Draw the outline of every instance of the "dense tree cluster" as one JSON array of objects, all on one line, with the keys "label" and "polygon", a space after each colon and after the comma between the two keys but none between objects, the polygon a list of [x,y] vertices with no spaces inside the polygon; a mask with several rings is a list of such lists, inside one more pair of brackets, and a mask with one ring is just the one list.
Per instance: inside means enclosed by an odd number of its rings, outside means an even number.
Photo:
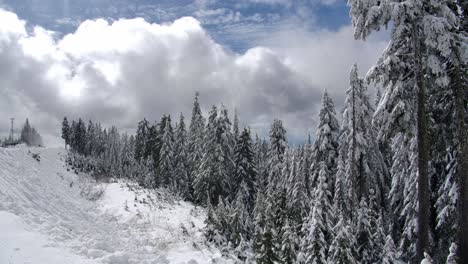
[{"label": "dense tree cluster", "polygon": [[[467,106],[468,96],[466,75],[467,25],[462,23],[467,11],[460,1],[386,0],[349,0],[356,38],[364,39],[373,31],[392,22],[391,40],[378,62],[364,78],[359,77],[356,64],[351,68],[349,85],[339,123],[333,101],[325,90],[323,96],[314,143],[309,139],[304,145],[290,146],[287,141],[286,130],[280,120],[274,120],[269,131],[269,140],[253,137],[249,128],[240,128],[236,112],[232,121],[225,106],[212,106],[205,119],[201,111],[198,92],[195,96],[190,123],[187,130],[183,114],[173,126],[170,115],[163,116],[159,122],[139,121],[135,136],[122,135],[114,128],[107,130],[90,121],[87,127],[81,119],[70,124],[64,118],[62,136],[82,166],[100,175],[132,178],[147,188],[170,188],[188,200],[207,207],[206,232],[207,240],[221,248],[224,254],[245,263],[413,263],[423,260],[439,263],[466,263],[467,241],[467,161]],[[378,88],[376,104],[370,102],[368,87]]]},{"label": "dense tree cluster", "polygon": [[43,143],[42,138],[35,128],[31,126],[28,119],[26,119],[25,123],[21,131],[20,138],[19,142],[24,143],[28,146],[43,146]]},{"label": "dense tree cluster", "polygon": [[78,121],[72,120],[71,125],[65,116],[62,123],[62,137],[65,141],[65,145],[70,147],[71,151],[67,162],[78,170],[76,171],[90,172],[97,178],[104,178],[115,177],[117,178],[126,177],[140,181],[140,178],[144,177],[147,168],[137,163],[134,157],[135,139],[133,135],[127,135],[126,133],[120,134],[115,126],[109,129],[103,128],[100,123],[93,123],[90,119],[87,126],[80,117]]}]

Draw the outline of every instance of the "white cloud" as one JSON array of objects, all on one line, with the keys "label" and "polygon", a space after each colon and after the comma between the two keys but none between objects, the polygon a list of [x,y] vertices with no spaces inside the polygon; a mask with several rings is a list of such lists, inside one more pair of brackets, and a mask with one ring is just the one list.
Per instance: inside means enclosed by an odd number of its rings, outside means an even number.
[{"label": "white cloud", "polygon": [[0,10],[0,117],[0,131],[4,136],[8,130],[8,118],[14,116],[23,121],[28,116],[50,143],[58,142],[62,116],[90,118],[108,125],[114,124],[124,129],[134,128],[138,120],[144,117],[155,121],[165,113],[175,115],[182,111],[189,117],[194,91],[200,91],[202,103],[206,111],[213,104],[222,102],[232,109],[237,107],[244,125],[250,125],[261,133],[266,132],[274,117],[285,119],[289,135],[295,138],[305,138],[308,131],[316,129],[314,121],[322,90],[327,87],[339,99],[346,89],[349,66],[356,60],[364,62],[365,67],[375,60],[382,41],[371,41],[366,44],[354,42],[348,26],[337,32],[284,32],[273,35],[263,46],[250,49],[243,54],[236,54],[226,50],[212,39],[196,19],[188,17],[179,19],[170,24],[151,24],[141,19],[121,20],[110,23],[102,19],[83,22],[75,32],[62,38],[57,38],[54,33],[38,27],[32,32],[27,32],[24,23],[12,13]]}]

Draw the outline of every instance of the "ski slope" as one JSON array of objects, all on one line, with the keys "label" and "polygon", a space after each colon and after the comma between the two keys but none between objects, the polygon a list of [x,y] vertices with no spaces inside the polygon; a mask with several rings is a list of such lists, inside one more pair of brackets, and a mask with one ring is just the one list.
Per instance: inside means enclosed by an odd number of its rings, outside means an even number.
[{"label": "ski slope", "polygon": [[[202,231],[205,212],[191,204],[176,199],[164,191],[146,190],[127,182],[104,183],[98,184],[92,181],[89,176],[68,171],[64,163],[65,149],[19,147],[6,149],[0,147],[0,263],[11,264],[23,263],[38,264],[110,263],[115,264],[138,263],[229,263],[221,258],[220,252],[216,249],[206,246]],[[40,154],[40,162],[33,158],[34,153]]]}]

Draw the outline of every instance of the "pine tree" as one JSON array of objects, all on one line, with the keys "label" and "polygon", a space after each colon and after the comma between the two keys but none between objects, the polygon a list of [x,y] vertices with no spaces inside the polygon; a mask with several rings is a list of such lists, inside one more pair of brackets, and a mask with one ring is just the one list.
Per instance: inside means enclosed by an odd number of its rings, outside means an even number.
[{"label": "pine tree", "polygon": [[382,258],[382,264],[393,264],[397,263],[398,257],[397,250],[395,246],[394,242],[391,236],[392,235],[387,235],[385,242],[384,248],[383,250],[381,260]]},{"label": "pine tree", "polygon": [[237,110],[236,108],[234,111],[234,117],[233,122],[232,133],[234,137],[234,141],[237,142],[237,139],[238,141],[240,135],[239,124],[239,120]]},{"label": "pine tree", "polygon": [[266,260],[267,259],[278,257],[274,255],[270,255],[269,251],[280,252],[281,238],[280,231],[287,217],[286,202],[287,198],[286,187],[286,182],[289,175],[289,171],[287,167],[288,163],[286,161],[285,156],[287,144],[286,139],[286,132],[280,120],[274,120],[274,121],[270,130],[270,143],[268,151],[268,163],[267,161],[268,179],[266,193],[265,206],[268,213],[264,214],[265,218],[264,229],[263,235],[268,236],[262,239],[268,244],[264,247],[273,247],[264,250]]},{"label": "pine tree", "polygon": [[328,250],[328,263],[345,264],[353,264],[358,263],[354,257],[355,254],[354,249],[356,245],[355,241],[353,237],[350,232],[349,227],[344,221],[342,217],[341,217],[333,229],[334,238]]},{"label": "pine tree", "polygon": [[220,120],[218,117],[218,112],[216,106],[213,106],[211,111],[210,111],[204,139],[204,153],[200,167],[197,171],[197,175],[194,180],[194,194],[196,199],[199,203],[206,204],[208,198],[210,199],[212,204],[216,205],[220,197],[225,197],[228,185],[227,182],[228,169],[226,165],[232,161],[225,160],[226,156],[225,147],[226,142],[225,137],[226,128],[225,125],[219,125]]},{"label": "pine tree", "polygon": [[42,146],[43,144],[41,136],[39,134],[34,127],[31,126],[28,119],[27,118],[25,124],[23,127],[21,131],[20,141],[24,143],[28,146]]},{"label": "pine tree", "polygon": [[[203,118],[198,99],[200,93],[196,92],[193,105],[191,121],[189,129],[187,146],[188,152],[189,181],[195,183],[197,174],[199,173],[198,169],[199,170],[204,153],[206,149],[204,145],[204,137],[205,119]],[[192,193],[192,185],[190,190]]]},{"label": "pine tree", "polygon": [[67,145],[71,144],[70,143],[70,138],[71,134],[70,127],[67,117],[64,117],[62,124],[62,134],[61,136],[63,140],[64,138],[65,144],[65,149],[67,149]]},{"label": "pine tree", "polygon": [[303,226],[304,233],[305,237],[301,246],[302,263],[327,263],[327,254],[329,245],[332,243],[332,236],[331,232],[333,229],[332,218],[331,195],[327,181],[330,173],[327,166],[323,160],[319,163],[320,169],[317,184],[315,188],[311,203],[312,210]]},{"label": "pine tree", "polygon": [[381,261],[381,255],[384,250],[386,237],[386,224],[384,223],[383,216],[384,209],[377,203],[377,199],[375,196],[375,192],[372,188],[369,192],[369,204],[368,217],[370,225],[370,230],[371,238],[370,238],[374,246],[369,250],[370,254],[370,259],[371,263],[375,263]]},{"label": "pine tree", "polygon": [[375,243],[376,241],[373,240],[373,234],[371,229],[371,225],[376,223],[371,223],[370,214],[369,212],[370,210],[365,198],[361,198],[361,200],[357,215],[356,236],[358,248],[357,247],[358,255],[358,259],[359,263],[367,264],[368,263],[375,263],[375,258],[374,251],[376,246]]},{"label": "pine tree", "polygon": [[173,132],[172,127],[170,122],[170,118],[169,116],[164,126],[163,137],[162,135],[160,154],[159,153],[160,160],[159,162],[158,173],[162,182],[166,186],[173,186],[174,182],[174,175],[173,177],[174,169],[174,145]]},{"label": "pine tree", "polygon": [[192,199],[191,194],[191,187],[192,183],[190,181],[189,174],[190,174],[188,166],[187,140],[187,134],[185,126],[184,117],[182,113],[180,115],[179,122],[177,125],[175,133],[175,144],[174,149],[175,159],[174,157],[175,164],[175,168],[174,175],[176,188],[182,195],[184,197],[189,200]]},{"label": "pine tree", "polygon": [[[417,254],[412,262],[419,262],[423,257],[423,252],[430,250],[429,236],[430,230],[430,197],[428,169],[429,165],[429,149],[427,103],[428,94],[431,86],[447,87],[447,79],[443,76],[449,61],[454,60],[451,56],[457,49],[452,45],[454,38],[452,29],[457,27],[458,22],[456,13],[449,8],[453,1],[425,1],[419,0],[399,1],[395,0],[380,1],[349,0],[356,38],[364,39],[373,31],[377,31],[382,26],[392,22],[392,34],[390,42],[376,66],[371,72],[370,77],[384,84],[385,91],[377,111],[382,135],[401,133],[400,128],[395,129],[395,126],[408,126],[412,130],[404,130],[405,134],[417,135],[418,199],[418,219]],[[404,111],[415,106],[417,111]],[[398,96],[405,93],[412,95],[404,97]],[[412,117],[410,113],[416,113],[416,118]],[[406,116],[411,118],[400,118]]]},{"label": "pine tree", "polygon": [[146,159],[147,158],[146,153],[146,145],[148,140],[149,134],[149,125],[147,120],[143,118],[143,120],[138,123],[138,124],[135,141],[135,159],[139,162]]},{"label": "pine tree", "polygon": [[221,187],[226,196],[229,191],[234,189],[236,191],[234,187],[239,183],[234,182],[235,177],[231,177],[236,174],[236,170],[234,152],[235,147],[236,143],[233,135],[231,131],[231,122],[229,118],[228,111],[222,104],[220,111],[218,119],[216,123],[217,125],[217,142],[219,146],[219,155],[217,158],[219,159],[217,171],[220,173],[219,179],[225,185]]},{"label": "pine tree", "polygon": [[88,125],[86,136],[86,142],[85,151],[85,155],[90,156],[92,156],[93,155],[95,151],[94,147],[96,146],[96,138],[95,127],[91,120],[89,120]]},{"label": "pine tree", "polygon": [[[340,181],[349,187],[346,196],[350,197],[349,205],[352,208],[358,207],[361,197],[368,197],[368,192],[371,188],[377,192],[377,197],[381,197],[384,181],[384,176],[386,168],[375,137],[375,131],[368,125],[371,123],[373,110],[369,101],[366,88],[357,73],[357,66],[354,65],[350,74],[350,86],[348,90],[343,113],[341,129],[339,140],[339,154],[338,167],[336,177],[340,178],[335,181]],[[352,217],[352,211],[348,210],[344,213],[349,217]],[[339,207],[344,208],[341,204]]]},{"label": "pine tree", "polygon": [[251,227],[251,215],[247,206],[248,205],[249,195],[248,191],[247,186],[243,181],[237,194],[231,209],[233,211],[230,213],[231,217],[231,223],[229,224],[231,231],[232,236],[231,240],[236,248],[241,242],[243,238],[249,239],[250,237],[252,225]]},{"label": "pine tree", "polygon": [[254,154],[253,150],[252,141],[249,130],[244,129],[238,138],[235,150],[235,165],[236,171],[233,183],[234,186],[233,191],[238,192],[240,187],[243,182],[247,191],[246,205],[249,210],[253,209],[255,197],[256,170],[256,166],[254,162]]},{"label": "pine tree", "polygon": [[219,219],[213,206],[209,200],[208,199],[207,206],[207,216],[205,220],[205,231],[204,233],[207,238],[208,241],[211,242],[215,243],[217,245],[221,245],[226,242],[226,238],[222,236],[220,228],[222,227]]},{"label": "pine tree", "polygon": [[258,193],[259,192],[263,192],[266,190],[267,180],[268,175],[267,174],[267,160],[268,144],[264,139],[260,139],[257,134],[254,146],[254,150],[255,158],[254,158],[257,169],[256,185]]},{"label": "pine tree", "polygon": [[333,195],[334,190],[333,186],[335,181],[334,176],[336,173],[336,162],[338,154],[337,147],[338,149],[338,143],[339,125],[336,116],[334,104],[332,100],[325,91],[322,98],[322,106],[319,115],[319,123],[316,135],[316,139],[312,147],[312,154],[315,160],[311,169],[312,181],[312,186],[316,182],[320,171],[319,164],[324,161],[330,174],[326,181],[331,188],[330,189]]},{"label": "pine tree", "polygon": [[253,247],[255,255],[256,263],[270,264],[275,262],[279,260],[278,251],[275,251],[274,243],[274,237],[276,234],[275,230],[272,224],[269,208],[267,206],[263,193],[259,192],[256,198],[256,202],[254,212],[255,219],[254,221],[255,225]]},{"label": "pine tree", "polygon": [[452,243],[449,250],[449,254],[446,261],[446,264],[457,264],[457,259],[456,255],[457,249],[457,245],[454,243]]},{"label": "pine tree", "polygon": [[281,259],[282,263],[295,263],[298,252],[299,244],[299,238],[297,232],[296,234],[296,229],[293,223],[286,219],[285,225],[281,229],[281,235],[282,233],[281,240]]},{"label": "pine tree", "polygon": [[161,185],[161,180],[157,173],[159,160],[160,150],[160,136],[157,124],[154,124],[149,127],[148,132],[148,137],[145,146],[145,152],[144,157],[147,157],[146,160],[149,161],[149,166],[150,164],[152,171],[152,175],[155,177],[151,180],[152,184],[149,187],[155,188]]},{"label": "pine tree", "polygon": [[[299,229],[303,224],[303,220],[307,215],[309,211],[309,197],[307,193],[307,181],[308,173],[307,175],[309,165],[307,160],[305,148],[301,148],[301,149],[295,152],[290,163],[290,167],[291,167],[289,175],[283,175],[288,177],[287,192],[287,207],[289,219],[291,219],[293,225]],[[298,232],[301,230],[295,230]]]},{"label": "pine tree", "polygon": [[86,142],[86,127],[84,123],[80,117],[78,121],[79,122],[74,123],[74,127],[72,121],[72,128],[73,132],[72,139],[72,149],[78,153],[79,154],[84,154],[85,150]]}]

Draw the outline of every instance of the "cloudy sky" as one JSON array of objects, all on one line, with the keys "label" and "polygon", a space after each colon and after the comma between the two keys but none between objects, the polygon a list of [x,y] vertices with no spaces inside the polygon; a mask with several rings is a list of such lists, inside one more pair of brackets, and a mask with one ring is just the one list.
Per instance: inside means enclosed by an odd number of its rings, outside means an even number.
[{"label": "cloudy sky", "polygon": [[306,138],[308,133],[314,133],[321,95],[324,89],[328,90],[340,109],[348,83],[348,73],[352,63],[357,62],[363,75],[376,60],[386,44],[388,35],[384,32],[364,42],[353,40],[346,0],[109,0],[0,0],[0,136],[8,135],[10,116],[22,122],[27,116],[43,136],[48,145],[60,144],[60,124],[63,117],[91,119],[132,132],[139,119],[159,120],[164,113],[175,116],[182,112],[189,118],[194,92],[199,90],[204,113],[214,104],[222,103],[230,109],[238,109],[242,125],[249,126],[263,136],[274,118],[281,118],[286,126],[290,140],[296,142]]}]

